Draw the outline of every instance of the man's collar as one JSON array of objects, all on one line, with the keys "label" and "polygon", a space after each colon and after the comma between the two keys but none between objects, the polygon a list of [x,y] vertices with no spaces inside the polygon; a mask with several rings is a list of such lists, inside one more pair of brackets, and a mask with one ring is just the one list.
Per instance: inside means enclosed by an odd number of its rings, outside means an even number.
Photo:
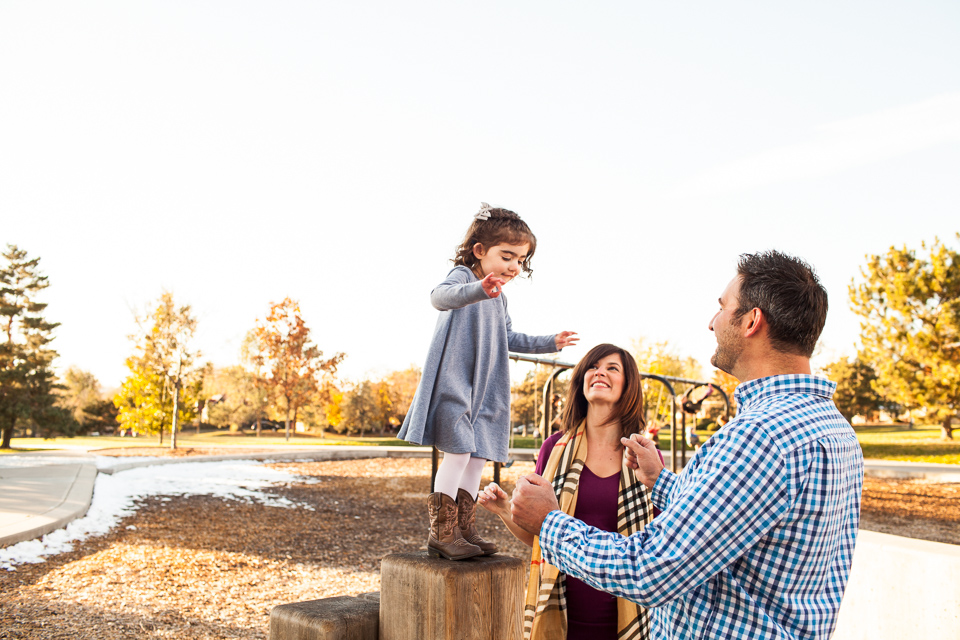
[{"label": "man's collar", "polygon": [[832,398],[837,384],[825,378],[808,374],[786,374],[760,378],[741,383],[736,389],[734,395],[737,404],[738,410],[762,398],[787,393],[798,393],[823,396],[827,398]]}]

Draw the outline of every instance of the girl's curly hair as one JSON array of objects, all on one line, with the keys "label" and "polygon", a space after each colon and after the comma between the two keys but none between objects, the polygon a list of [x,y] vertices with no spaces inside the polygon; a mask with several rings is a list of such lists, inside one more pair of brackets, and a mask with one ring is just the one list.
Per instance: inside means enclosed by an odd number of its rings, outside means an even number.
[{"label": "girl's curly hair", "polygon": [[463,241],[457,248],[455,256],[451,261],[457,266],[463,265],[474,271],[480,260],[474,255],[473,248],[478,243],[486,250],[499,244],[511,244],[516,245],[529,244],[529,249],[521,268],[524,274],[529,277],[533,272],[530,264],[536,248],[536,238],[528,226],[515,212],[501,208],[489,208],[484,211],[490,215],[487,219],[475,218],[466,233]]}]

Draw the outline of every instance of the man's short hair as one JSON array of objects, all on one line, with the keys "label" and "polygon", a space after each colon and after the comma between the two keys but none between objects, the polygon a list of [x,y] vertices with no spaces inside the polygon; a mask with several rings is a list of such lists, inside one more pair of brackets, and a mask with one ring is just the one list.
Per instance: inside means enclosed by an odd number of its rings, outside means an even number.
[{"label": "man's short hair", "polygon": [[772,250],[753,254],[741,254],[738,266],[738,274],[740,278],[739,305],[736,314],[738,318],[755,308],[761,309],[768,325],[771,344],[777,351],[810,357],[824,326],[828,308],[828,298],[827,293],[810,265],[801,259]]}]

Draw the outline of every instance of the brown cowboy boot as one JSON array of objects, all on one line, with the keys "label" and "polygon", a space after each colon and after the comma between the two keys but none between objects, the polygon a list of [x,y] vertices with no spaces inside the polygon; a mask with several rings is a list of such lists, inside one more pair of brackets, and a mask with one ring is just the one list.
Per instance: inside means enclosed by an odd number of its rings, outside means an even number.
[{"label": "brown cowboy boot", "polygon": [[485,556],[494,555],[498,550],[496,544],[485,540],[480,536],[475,527],[476,511],[476,499],[465,490],[461,488],[458,492],[457,502],[458,508],[458,525],[466,541],[480,548]]},{"label": "brown cowboy boot", "polygon": [[434,557],[442,556],[451,560],[460,560],[484,554],[482,549],[466,541],[457,525],[458,513],[457,505],[453,498],[441,492],[436,492],[428,495],[428,507],[430,519],[430,534],[428,542],[428,554]]}]

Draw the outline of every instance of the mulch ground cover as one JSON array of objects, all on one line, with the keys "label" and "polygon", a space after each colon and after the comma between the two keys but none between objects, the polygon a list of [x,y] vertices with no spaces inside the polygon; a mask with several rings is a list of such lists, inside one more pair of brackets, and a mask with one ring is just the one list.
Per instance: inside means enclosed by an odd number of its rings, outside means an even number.
[{"label": "mulch ground cover", "polygon": [[[379,590],[379,561],[384,554],[425,548],[427,523],[425,503],[431,462],[421,459],[376,459],[372,460],[281,463],[273,465],[314,479],[310,482],[270,490],[303,506],[284,508],[210,497],[154,498],[142,502],[137,513],[125,519],[111,534],[79,544],[74,551],[56,556],[38,565],[20,565],[16,571],[0,571],[0,638],[61,639],[177,638],[194,639],[235,638],[267,638],[269,610],[278,604]],[[960,486],[866,478],[862,527],[960,545]],[[488,512],[478,509],[480,530],[500,545],[502,553],[524,558],[528,552]],[[510,491],[518,476],[532,472],[533,464],[519,462],[502,472],[502,484]],[[489,466],[485,483],[492,479]]]},{"label": "mulch ground cover", "polygon": [[918,480],[881,479],[867,477],[864,483],[860,527],[867,530],[942,543],[960,545],[960,483],[944,484]]}]

